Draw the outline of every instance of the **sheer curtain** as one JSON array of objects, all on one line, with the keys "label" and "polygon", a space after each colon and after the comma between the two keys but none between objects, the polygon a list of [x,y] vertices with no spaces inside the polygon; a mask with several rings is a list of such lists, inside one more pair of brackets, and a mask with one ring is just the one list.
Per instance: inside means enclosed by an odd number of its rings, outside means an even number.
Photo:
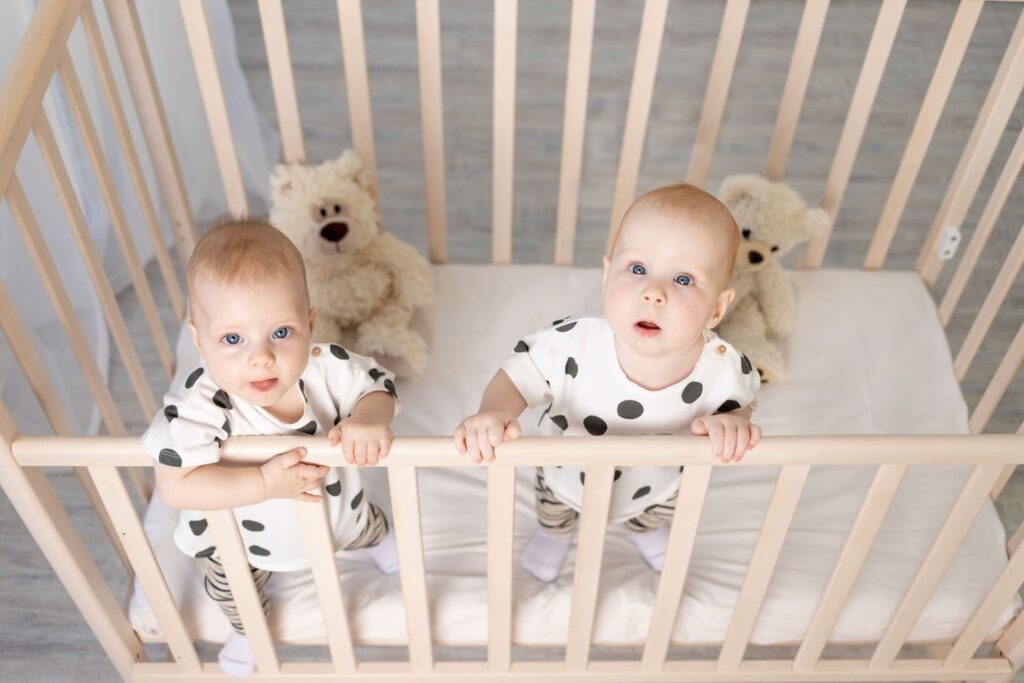
[{"label": "sheer curtain", "polygon": [[[137,9],[196,223],[215,218],[227,210],[178,2],[137,2]],[[94,433],[100,425],[94,402],[10,213],[5,201],[0,203],[0,279],[12,298],[60,398],[80,431]],[[17,165],[17,172],[100,369],[106,373],[111,358],[106,323],[47,170],[32,135]],[[238,59],[230,12],[225,0],[207,0],[206,7],[228,109],[252,211],[265,210],[267,180],[280,153],[277,134],[258,112]],[[62,87],[54,78],[43,105],[58,142],[88,224],[115,291],[130,285],[129,275]],[[153,257],[153,247],[131,184],[83,30],[76,26],[68,45],[141,259],[146,263]],[[49,426],[4,336],[0,334],[0,397],[15,416],[21,434],[50,434]],[[142,138],[102,3],[94,4],[152,195],[158,209],[168,245],[173,242]],[[0,0],[0,77],[5,74],[36,4],[34,0]],[[137,344],[141,350],[153,347],[147,333]]]}]

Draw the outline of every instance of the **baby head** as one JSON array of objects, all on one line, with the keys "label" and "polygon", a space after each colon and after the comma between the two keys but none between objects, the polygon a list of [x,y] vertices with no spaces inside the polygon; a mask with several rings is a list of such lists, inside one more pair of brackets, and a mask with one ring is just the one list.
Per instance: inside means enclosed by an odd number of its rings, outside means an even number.
[{"label": "baby head", "polygon": [[624,216],[609,255],[604,258],[604,313],[616,337],[641,356],[653,357],[692,350],[695,344],[703,344],[703,330],[712,328],[719,323],[734,295],[729,285],[739,241],[739,231],[729,210],[713,196],[688,183],[679,183],[651,190],[634,201]]},{"label": "baby head", "polygon": [[195,343],[206,363],[212,379],[219,387],[256,405],[268,408],[278,403],[296,383],[307,364],[315,315],[310,303],[303,260],[297,249],[285,235],[267,223],[257,219],[244,217],[230,220],[213,228],[198,242],[189,260],[187,273],[191,311],[190,327]]}]

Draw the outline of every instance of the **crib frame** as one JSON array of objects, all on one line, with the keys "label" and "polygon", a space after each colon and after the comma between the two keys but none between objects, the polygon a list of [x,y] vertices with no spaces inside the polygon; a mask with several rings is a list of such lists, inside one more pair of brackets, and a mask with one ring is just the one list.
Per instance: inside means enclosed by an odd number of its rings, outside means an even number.
[{"label": "crib frame", "polygon": [[[592,661],[590,649],[608,507],[616,458],[641,443],[635,438],[525,439],[501,447],[502,459],[487,468],[488,558],[488,630],[486,662],[435,662],[424,571],[416,470],[467,465],[446,436],[397,439],[387,462],[408,632],[408,662],[358,661],[335,571],[324,509],[305,505],[303,523],[325,620],[330,662],[280,662],[259,604],[230,510],[208,516],[244,623],[258,655],[256,679],[268,681],[332,680],[429,681],[441,680],[688,681],[1006,680],[1024,665],[1024,615],[1018,615],[994,641],[986,638],[991,625],[1024,581],[1024,525],[1010,538],[1008,565],[957,640],[932,644],[929,657],[898,657],[908,635],[984,501],[999,494],[1017,465],[1024,463],[1024,424],[1016,435],[982,433],[1024,358],[1023,324],[970,418],[971,436],[771,437],[761,443],[756,464],[782,467],[726,638],[714,659],[665,660],[712,467],[716,466],[703,440],[645,436],[633,465],[686,465],[655,610],[641,658],[631,661]],[[52,78],[59,78],[65,88],[167,376],[175,364],[67,48],[70,31],[80,21],[86,33],[134,186],[154,243],[160,272],[180,322],[185,302],[132,138],[89,0],[41,0],[0,90],[0,195],[7,201],[95,397],[108,437],[77,437],[2,282],[0,286],[0,325],[57,436],[21,436],[6,406],[0,401],[0,484],[124,681],[223,680],[216,663],[201,662],[146,538],[129,490],[148,501],[151,460],[130,435],[84,341],[84,337],[14,169],[30,132],[40,146],[144,413],[157,409],[41,104]],[[586,465],[587,477],[568,639],[564,662],[512,661],[512,548],[515,466]],[[791,659],[747,658],[749,639],[810,467],[825,465],[877,466],[876,474],[808,632]],[[822,652],[908,465],[971,464],[973,471],[880,641],[867,659],[822,659]],[[133,0],[103,0],[180,257],[195,244],[195,229]],[[962,224],[1024,85],[1024,19],[1022,14],[915,267],[930,286],[944,265],[935,251],[943,226]],[[141,640],[93,561],[42,471],[42,467],[74,467],[128,573],[138,577],[159,621],[172,661],[150,661]],[[961,0],[863,265],[867,270],[881,267],[985,0]],[[573,0],[554,261],[569,266],[573,258],[596,0]],[[495,0],[494,68],[493,263],[511,263],[517,2]],[[447,241],[438,0],[416,0],[429,256],[434,263],[445,262]],[[638,171],[669,0],[645,0],[608,238],[636,192]],[[826,185],[823,205],[833,218],[838,211],[907,0],[883,0]],[[237,213],[248,209],[202,1],[180,0],[229,208]],[[750,0],[727,0],[687,180],[706,183]],[[828,0],[806,0],[764,176],[782,178],[828,7]],[[337,0],[354,147],[377,178],[360,0]],[[306,160],[281,0],[259,2],[286,161]],[[1007,161],[938,310],[947,323],[1024,163],[1024,131]],[[962,380],[1024,262],[1022,229],[954,362]],[[235,437],[225,444],[225,460],[259,462],[298,443],[293,437]],[[347,466],[323,439],[303,439],[313,462]],[[819,267],[830,237],[811,243],[802,266]]]}]

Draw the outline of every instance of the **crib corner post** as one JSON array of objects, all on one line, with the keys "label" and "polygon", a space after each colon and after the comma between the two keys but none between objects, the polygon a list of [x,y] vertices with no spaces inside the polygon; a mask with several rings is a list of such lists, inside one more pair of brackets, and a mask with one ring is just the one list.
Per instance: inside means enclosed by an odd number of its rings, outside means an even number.
[{"label": "crib corner post", "polygon": [[1005,680],[1012,680],[1017,671],[1024,667],[1024,612],[1017,615],[993,647],[993,654],[997,654],[1007,658],[1011,666],[1011,673]]}]

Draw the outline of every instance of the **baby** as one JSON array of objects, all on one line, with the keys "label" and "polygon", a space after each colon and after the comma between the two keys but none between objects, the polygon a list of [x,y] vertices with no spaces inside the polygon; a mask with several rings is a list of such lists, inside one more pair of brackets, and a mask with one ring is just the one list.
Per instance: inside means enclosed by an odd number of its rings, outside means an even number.
[{"label": "baby", "polygon": [[178,548],[190,556],[205,559],[205,590],[219,605],[235,628],[217,657],[224,672],[245,678],[254,671],[254,655],[245,634],[203,511],[233,508],[265,613],[269,609],[264,587],[272,571],[295,571],[310,567],[296,508],[304,502],[321,505],[323,488],[336,548],[348,550],[365,548],[381,572],[390,574],[398,569],[397,552],[385,515],[364,495],[359,472],[353,468],[328,468],[303,462],[307,451],[300,447],[278,455],[260,466],[229,467],[218,464],[222,444],[230,435],[326,434],[332,447],[339,444],[348,463],[371,466],[387,455],[393,438],[389,425],[396,411],[396,392],[392,373],[336,344],[311,344],[316,312],[310,305],[302,256],[285,235],[264,222],[241,218],[214,228],[198,242],[187,267],[192,317],[188,324],[203,363],[164,397],[164,406],[142,438],[145,449],[160,463],[155,467],[158,491],[166,503],[182,510],[174,538]]},{"label": "baby", "polygon": [[[547,432],[571,435],[707,434],[715,456],[725,462],[738,460],[761,439],[761,430],[750,422],[752,403],[761,381],[747,358],[711,331],[721,320],[733,298],[729,284],[740,233],[728,209],[711,195],[684,182],[654,190],[638,198],[626,212],[609,256],[604,257],[603,318],[562,319],[520,341],[485,390],[478,413],[465,419],[454,431],[455,446],[476,461],[494,459],[496,446],[522,434],[517,418],[527,407],[548,404],[541,422]],[[636,467],[615,470],[609,522],[624,522],[643,557],[654,570],[661,571],[682,468]],[[521,556],[522,565],[541,581],[556,579],[579,522],[585,473],[580,467],[538,467],[535,488],[540,527]]]}]

